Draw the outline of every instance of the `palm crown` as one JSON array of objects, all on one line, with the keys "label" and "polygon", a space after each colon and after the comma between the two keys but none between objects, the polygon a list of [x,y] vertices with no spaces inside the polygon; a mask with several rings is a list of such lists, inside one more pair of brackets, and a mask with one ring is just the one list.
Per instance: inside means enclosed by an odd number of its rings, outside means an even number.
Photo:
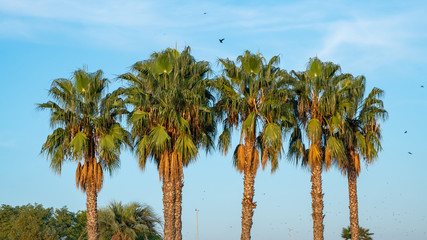
[{"label": "palm crown", "polygon": [[381,130],[379,120],[383,120],[387,118],[387,112],[384,108],[383,101],[380,99],[384,93],[382,89],[373,88],[369,94],[364,98],[366,83],[366,79],[362,76],[357,77],[349,76],[343,82],[342,98],[348,100],[343,102],[340,114],[342,117],[342,121],[336,125],[338,130],[336,135],[343,141],[345,147],[346,157],[338,159],[339,167],[346,173],[350,166],[356,170],[357,176],[360,172],[360,155],[364,158],[367,164],[371,163],[376,159],[381,148],[380,139],[381,141]]},{"label": "palm crown", "polygon": [[[217,87],[220,93],[220,99],[216,106],[220,118],[224,119],[223,123],[224,129],[219,137],[218,148],[226,154],[231,144],[231,131],[233,127],[241,126],[241,134],[240,143],[236,148],[233,162],[236,168],[241,172],[248,170],[256,172],[259,164],[259,151],[254,149],[253,157],[250,161],[245,160],[244,153],[244,142],[251,145],[261,151],[263,169],[268,161],[266,160],[271,160],[272,172],[277,168],[277,161],[282,148],[282,120],[288,122],[290,119],[290,111],[287,111],[289,106],[287,101],[288,95],[283,78],[285,72],[281,70],[277,67],[279,60],[278,56],[271,58],[269,62],[265,64],[265,59],[259,54],[253,54],[246,50],[245,54],[238,57],[236,62],[226,59],[218,59],[224,68],[224,74],[217,80]],[[257,125],[261,125],[262,130],[258,133]]]},{"label": "palm crown", "polygon": [[[76,173],[76,185],[86,192],[88,181],[94,181],[97,191],[101,190],[103,179],[103,169],[110,171],[110,172],[119,166],[119,157],[122,145],[129,144],[128,134],[119,124],[117,120],[120,114],[124,111],[120,106],[120,99],[116,98],[114,93],[106,95],[104,94],[108,83],[107,79],[103,78],[103,74],[100,70],[93,73],[88,73],[83,69],[74,72],[72,80],[66,79],[58,79],[54,80],[48,94],[55,100],[37,105],[41,109],[49,109],[51,113],[50,123],[54,129],[53,133],[48,136],[42,147],[42,153],[46,153],[50,161],[50,165],[55,171],[59,173],[65,160],[78,161],[78,167]],[[80,160],[85,160],[82,166]]]},{"label": "palm crown", "polygon": [[209,108],[214,99],[207,89],[209,81],[205,79],[210,69],[207,62],[198,62],[189,54],[191,49],[187,48],[181,53],[174,49],[167,49],[160,53],[154,53],[148,60],[134,64],[133,70],[136,74],[128,73],[119,77],[128,81],[129,85],[127,97],[127,101],[133,108],[128,121],[132,127],[132,135],[136,141],[136,151],[140,159],[139,164],[143,169],[149,156],[156,161],[161,179],[167,172],[172,171],[173,177],[182,177],[182,168],[197,157],[199,147],[211,148],[213,135],[215,130],[214,120]]},{"label": "palm crown", "polygon": [[109,206],[100,210],[99,217],[100,235],[105,238],[110,237],[113,239],[121,239],[128,240],[137,239],[138,236],[143,236],[143,239],[149,239],[148,236],[151,235],[158,236],[159,234],[156,229],[157,225],[161,225],[161,220],[156,215],[150,207],[142,205],[138,203],[132,203],[124,205],[120,202],[112,202]]}]

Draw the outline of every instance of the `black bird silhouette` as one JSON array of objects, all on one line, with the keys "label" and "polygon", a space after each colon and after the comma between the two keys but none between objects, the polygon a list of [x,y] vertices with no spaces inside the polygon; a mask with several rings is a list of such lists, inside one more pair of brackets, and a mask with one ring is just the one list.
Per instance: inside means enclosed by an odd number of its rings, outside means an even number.
[{"label": "black bird silhouette", "polygon": [[424,88],[423,84],[422,86],[421,84],[421,88]]},{"label": "black bird silhouette", "polygon": [[222,42],[226,39],[224,38],[220,39],[219,38],[219,42],[222,43],[224,43]]},{"label": "black bird silhouette", "polygon": [[203,14],[206,15],[208,13],[204,12]]},{"label": "black bird silhouette", "polygon": [[408,154],[412,155],[412,152],[408,152]]},{"label": "black bird silhouette", "polygon": [[406,134],[407,132],[408,131],[403,132]]}]

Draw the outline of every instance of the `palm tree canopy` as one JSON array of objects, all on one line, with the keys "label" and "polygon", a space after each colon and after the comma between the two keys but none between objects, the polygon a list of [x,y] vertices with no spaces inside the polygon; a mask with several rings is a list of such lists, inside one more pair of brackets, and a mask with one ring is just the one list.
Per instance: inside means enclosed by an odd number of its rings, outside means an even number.
[{"label": "palm tree canopy", "polygon": [[[273,172],[277,167],[277,161],[282,149],[282,126],[286,123],[290,123],[292,119],[288,100],[289,93],[285,79],[286,73],[277,66],[279,62],[279,57],[275,56],[267,62],[261,54],[253,54],[247,50],[242,56],[241,54],[235,61],[228,59],[218,59],[223,68],[223,74],[216,80],[216,87],[219,93],[220,98],[216,106],[216,111],[223,120],[223,131],[219,138],[218,147],[226,155],[231,144],[231,133],[232,129],[241,126],[241,136],[240,143],[236,148],[234,156],[234,165],[241,173],[243,170],[243,140],[256,141],[257,148],[261,151],[263,169],[269,159]],[[258,150],[255,150],[257,156],[255,160],[259,159]],[[258,133],[257,125],[261,126],[261,131]],[[258,162],[253,164],[258,167]]]},{"label": "palm tree canopy", "polygon": [[295,93],[295,107],[294,111],[299,123],[295,124],[290,135],[288,158],[293,159],[297,162],[301,161],[303,166],[313,166],[313,164],[322,163],[328,168],[332,163],[331,159],[344,157],[344,153],[341,147],[343,143],[338,139],[330,135],[334,131],[331,122],[338,109],[340,99],[338,92],[340,88],[340,82],[347,76],[340,73],[340,66],[330,62],[321,62],[318,58],[310,59],[306,72],[299,72],[291,71],[292,80],[292,88]]},{"label": "palm tree canopy", "polygon": [[143,169],[148,158],[155,160],[159,169],[159,177],[162,178],[166,173],[171,171],[174,177],[182,177],[182,167],[188,165],[191,161],[196,159],[200,147],[210,150],[213,145],[213,139],[215,132],[215,121],[211,109],[214,99],[209,89],[212,82],[206,77],[210,71],[209,63],[202,61],[196,61],[190,53],[190,48],[186,47],[181,53],[174,49],[168,49],[157,53],[153,53],[149,59],[144,61],[135,63],[132,68],[132,73],[122,74],[120,78],[127,81],[128,86],[126,94],[128,103],[133,109],[129,116],[129,123],[132,127],[132,136],[135,141],[136,152],[139,157],[139,164]]},{"label": "palm tree canopy", "polygon": [[150,207],[137,203],[132,203],[124,205],[120,202],[112,202],[108,207],[99,210],[99,226],[101,237],[105,238],[114,236],[115,238],[125,240],[135,240],[138,236],[142,236],[144,239],[149,240],[148,236],[151,235],[159,236],[160,235],[157,228],[161,225],[161,220],[153,211]]},{"label": "palm tree canopy", "polygon": [[78,162],[76,176],[77,186],[86,192],[86,184],[89,178],[95,180],[98,192],[102,186],[103,176],[103,169],[111,172],[119,166],[119,157],[122,147],[129,144],[130,135],[122,128],[117,120],[120,115],[125,112],[121,99],[117,97],[118,93],[105,94],[109,81],[103,77],[103,72],[99,70],[93,73],[89,73],[84,69],[79,69],[74,72],[71,79],[62,78],[54,80],[49,90],[49,94],[53,100],[38,105],[38,109],[47,109],[51,111],[50,126],[54,129],[43,144],[41,152],[45,154],[50,161],[50,167],[60,174],[64,161],[68,160]]},{"label": "palm tree canopy", "polygon": [[[368,165],[376,159],[381,148],[381,135],[380,120],[384,120],[389,116],[381,99],[384,93],[380,88],[373,88],[369,94],[365,97],[366,80],[364,76],[354,77],[349,74],[342,84],[341,97],[346,100],[342,102],[339,114],[336,119],[341,119],[335,125],[337,130],[336,135],[344,142],[347,158],[338,159],[340,170],[342,168],[344,175],[348,168],[348,164],[352,163],[357,173],[360,174],[360,156],[362,156]],[[354,161],[349,161],[350,158]]]}]

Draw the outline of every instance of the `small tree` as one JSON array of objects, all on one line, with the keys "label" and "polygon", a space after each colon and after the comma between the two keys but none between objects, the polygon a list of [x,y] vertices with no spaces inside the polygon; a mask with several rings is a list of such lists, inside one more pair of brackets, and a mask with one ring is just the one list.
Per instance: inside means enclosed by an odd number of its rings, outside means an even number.
[{"label": "small tree", "polygon": [[[375,234],[368,232],[371,230],[360,227],[359,228],[359,236],[360,240],[373,240],[373,238],[371,236]],[[343,228],[341,236],[343,239],[347,240],[351,239],[351,233],[350,226],[346,228]]]}]

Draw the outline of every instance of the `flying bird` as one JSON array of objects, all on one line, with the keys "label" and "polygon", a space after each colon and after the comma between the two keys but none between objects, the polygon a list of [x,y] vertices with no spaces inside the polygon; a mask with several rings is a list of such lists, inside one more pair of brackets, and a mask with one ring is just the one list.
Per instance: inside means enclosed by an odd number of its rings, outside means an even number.
[{"label": "flying bird", "polygon": [[424,88],[423,84],[422,86],[421,84],[421,88]]},{"label": "flying bird", "polygon": [[206,15],[208,13],[204,12],[203,14]]},{"label": "flying bird", "polygon": [[412,152],[408,152],[408,154],[412,155]]},{"label": "flying bird", "polygon": [[224,43],[222,42],[226,39],[224,38],[220,39],[219,38],[219,42],[222,43]]},{"label": "flying bird", "polygon": [[407,132],[408,131],[403,132],[406,134]]}]

